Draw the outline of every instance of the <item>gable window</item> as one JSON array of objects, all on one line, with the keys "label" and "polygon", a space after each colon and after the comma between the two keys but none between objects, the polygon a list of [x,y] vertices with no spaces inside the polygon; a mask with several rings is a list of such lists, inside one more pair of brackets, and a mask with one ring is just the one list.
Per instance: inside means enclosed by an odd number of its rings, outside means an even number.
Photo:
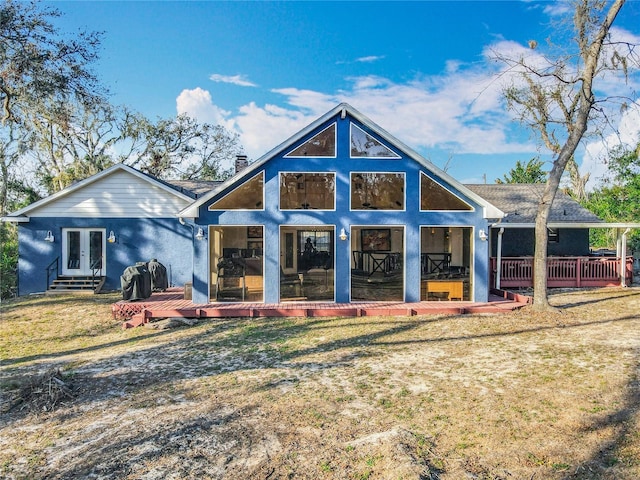
[{"label": "gable window", "polygon": [[350,130],[351,152],[350,156],[353,158],[358,158],[362,157],[367,158],[400,158],[398,155],[376,138],[359,127],[351,123]]},{"label": "gable window", "polygon": [[336,125],[332,124],[284,156],[287,158],[314,157],[336,157]]},{"label": "gable window", "polygon": [[333,210],[335,207],[335,173],[310,173],[297,172],[293,173],[280,173],[280,210],[310,209],[319,210]]},{"label": "gable window", "polygon": [[427,210],[465,211],[472,211],[473,209],[470,205],[437,183],[421,171],[420,194],[420,210]]},{"label": "gable window", "polygon": [[211,211],[214,210],[260,210],[264,209],[263,191],[264,181],[264,171],[260,173],[239,186],[223,197],[210,205],[208,209]]},{"label": "gable window", "polygon": [[405,177],[404,173],[377,173],[353,172],[351,175],[351,210],[403,210],[405,202]]}]

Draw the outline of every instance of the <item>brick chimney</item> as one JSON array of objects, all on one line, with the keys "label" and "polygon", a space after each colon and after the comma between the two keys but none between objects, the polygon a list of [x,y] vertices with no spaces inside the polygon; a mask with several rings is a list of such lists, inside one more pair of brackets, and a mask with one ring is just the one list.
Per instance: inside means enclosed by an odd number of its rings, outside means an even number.
[{"label": "brick chimney", "polygon": [[235,172],[236,174],[248,166],[248,160],[246,155],[240,155],[240,154],[236,156],[235,165]]}]

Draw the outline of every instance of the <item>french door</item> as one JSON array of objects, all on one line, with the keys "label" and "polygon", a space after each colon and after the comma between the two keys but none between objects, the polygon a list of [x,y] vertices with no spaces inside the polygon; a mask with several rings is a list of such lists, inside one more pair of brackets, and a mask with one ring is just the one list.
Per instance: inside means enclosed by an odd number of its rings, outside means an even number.
[{"label": "french door", "polygon": [[99,275],[105,276],[105,260],[104,255],[106,243],[105,234],[105,229],[70,228],[62,230],[62,275],[91,275],[94,270],[100,270]]}]

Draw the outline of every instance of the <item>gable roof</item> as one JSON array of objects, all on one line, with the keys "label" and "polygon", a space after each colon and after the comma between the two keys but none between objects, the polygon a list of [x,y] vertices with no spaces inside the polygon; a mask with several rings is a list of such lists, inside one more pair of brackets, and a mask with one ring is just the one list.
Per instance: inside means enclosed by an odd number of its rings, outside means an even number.
[{"label": "gable roof", "polygon": [[288,150],[301,140],[332,118],[338,115],[343,119],[348,115],[367,127],[380,138],[404,152],[410,158],[417,162],[424,168],[454,187],[482,207],[484,218],[502,218],[504,214],[501,210],[479,195],[466,187],[430,162],[358,111],[347,103],[341,103],[282,143],[271,150],[244,169],[206,194],[202,196],[179,213],[178,217],[193,218],[198,217],[200,207],[221,191],[232,185],[243,177],[250,177],[266,163],[281,152]]},{"label": "gable roof", "polygon": [[118,173],[125,172],[132,175],[154,187],[171,195],[184,202],[190,202],[194,199],[192,195],[188,195],[178,190],[173,186],[152,176],[143,173],[131,167],[124,164],[117,164],[49,196],[33,203],[23,208],[11,213],[2,219],[5,221],[20,222],[29,222],[29,215],[46,206],[50,205],[98,182]]},{"label": "gable roof", "polygon": [[[522,226],[526,225],[532,227],[535,223],[539,201],[544,191],[545,184],[471,184],[466,186],[501,209],[507,215],[499,222],[500,226],[508,227]],[[595,224],[603,226],[609,225],[593,213],[586,209],[568,195],[560,190],[556,193],[547,224],[553,228],[561,224],[565,227],[569,224],[591,226]]]}]

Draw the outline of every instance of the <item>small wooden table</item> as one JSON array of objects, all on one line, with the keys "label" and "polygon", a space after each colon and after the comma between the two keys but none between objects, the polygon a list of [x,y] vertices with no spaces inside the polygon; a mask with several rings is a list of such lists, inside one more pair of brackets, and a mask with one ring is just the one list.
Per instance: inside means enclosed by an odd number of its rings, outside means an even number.
[{"label": "small wooden table", "polygon": [[429,299],[429,294],[447,294],[447,298],[441,298],[444,300],[463,300],[464,282],[461,278],[460,280],[454,279],[444,279],[442,280],[422,280],[422,297],[427,300]]}]

